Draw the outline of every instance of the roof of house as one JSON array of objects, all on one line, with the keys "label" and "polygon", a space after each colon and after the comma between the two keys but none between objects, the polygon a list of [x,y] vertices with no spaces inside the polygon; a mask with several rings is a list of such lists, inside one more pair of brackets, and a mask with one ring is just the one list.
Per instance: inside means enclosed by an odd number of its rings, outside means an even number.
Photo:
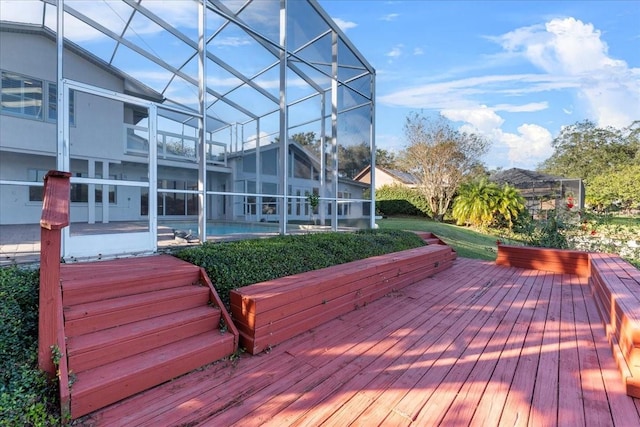
[{"label": "roof of house", "polygon": [[398,170],[378,167],[377,168],[383,171],[392,176],[400,181],[405,184],[417,184],[418,182],[415,176],[410,173]]},{"label": "roof of house", "polygon": [[[124,93],[130,95],[158,103],[162,103],[165,99],[163,95],[114,66],[106,62],[97,56],[67,39],[64,39],[64,47],[85,60],[122,79],[124,83]],[[0,32],[10,32],[22,34],[32,34],[42,36],[54,42],[56,41],[56,36],[54,32],[45,27],[21,23],[12,23],[3,21],[0,27]]]},{"label": "roof of house", "polygon": [[550,183],[566,179],[561,177],[545,174],[535,171],[516,168],[510,168],[512,169],[503,170],[492,174],[489,179],[500,184],[507,183],[516,187],[529,187],[533,183]]},{"label": "roof of house", "polygon": [[[376,169],[385,173],[391,176],[404,184],[409,185],[414,185],[418,183],[417,179],[412,174],[398,170],[394,169],[384,168],[376,165]],[[363,178],[366,174],[370,172],[371,165],[368,165],[354,177],[354,180],[359,180]]]}]

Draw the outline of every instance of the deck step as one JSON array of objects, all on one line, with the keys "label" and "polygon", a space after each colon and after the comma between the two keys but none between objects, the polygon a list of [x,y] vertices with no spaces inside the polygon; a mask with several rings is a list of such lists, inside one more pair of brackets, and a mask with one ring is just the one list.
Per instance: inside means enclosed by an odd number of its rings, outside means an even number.
[{"label": "deck step", "polygon": [[219,327],[221,313],[219,309],[204,305],[199,307],[168,314],[78,336],[69,337],[67,341],[67,352],[70,369],[76,373],[95,368],[112,362],[157,348],[165,346],[177,341],[210,331],[215,331]]},{"label": "deck step", "polygon": [[111,298],[104,301],[97,301],[70,306],[67,306],[63,296],[65,323],[65,331],[67,336],[77,336],[117,326],[205,305],[209,302],[209,289],[203,286],[188,285],[169,289],[164,289],[154,292],[146,292],[136,295],[128,295],[117,298]]},{"label": "deck step", "polygon": [[72,388],[71,405],[72,418],[77,418],[130,396],[227,356],[234,352],[234,338],[232,334],[213,331],[194,336],[171,344],[159,349],[155,349],[86,371],[78,373]]},{"label": "deck step", "polygon": [[193,284],[199,282],[199,268],[176,258],[166,255],[161,255],[153,262],[145,261],[145,258],[137,258],[89,263],[72,264],[65,266],[65,279],[62,285],[64,306],[68,306],[85,303],[164,289],[173,288],[177,286]]}]

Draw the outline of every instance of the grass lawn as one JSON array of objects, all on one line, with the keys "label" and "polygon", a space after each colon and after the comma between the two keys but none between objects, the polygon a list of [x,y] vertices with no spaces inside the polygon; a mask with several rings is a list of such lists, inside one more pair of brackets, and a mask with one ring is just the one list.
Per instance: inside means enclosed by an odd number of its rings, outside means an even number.
[{"label": "grass lawn", "polygon": [[640,225],[640,217],[636,216],[634,217],[613,217],[608,221],[613,225],[619,225],[632,227],[639,227]]},{"label": "grass lawn", "polygon": [[414,231],[426,231],[434,233],[450,246],[457,251],[458,255],[462,257],[487,260],[495,260],[496,256],[496,240],[500,237],[479,233],[468,228],[449,224],[436,222],[422,218],[387,218],[376,221],[380,229],[405,230]]}]

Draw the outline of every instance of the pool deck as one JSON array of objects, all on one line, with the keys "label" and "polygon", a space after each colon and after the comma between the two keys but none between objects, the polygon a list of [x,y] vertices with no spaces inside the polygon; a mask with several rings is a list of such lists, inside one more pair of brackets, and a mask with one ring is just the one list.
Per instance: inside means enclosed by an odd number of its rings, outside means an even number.
[{"label": "pool deck", "polygon": [[[40,237],[41,229],[39,224],[27,224],[23,225],[0,225],[0,266],[16,264],[29,264],[38,263],[40,258]],[[73,225],[81,234],[116,233],[130,231],[139,231],[140,226],[133,223],[110,223],[108,224],[91,224]],[[171,230],[167,227],[160,226],[158,234],[158,249],[161,250],[177,246],[183,246],[187,244],[174,239]]]},{"label": "pool deck", "polygon": [[[16,264],[34,264],[39,263],[40,255],[40,237],[41,229],[39,224],[27,224],[25,225],[0,225],[0,266],[6,266]],[[107,234],[146,231],[146,223],[140,222],[113,222],[104,224],[100,223],[93,224],[75,223],[71,225],[72,233],[85,234]],[[158,227],[158,252],[165,252],[173,248],[188,246],[199,242],[189,243],[181,239],[175,239],[172,230],[169,226],[161,224]],[[239,233],[219,235],[211,235],[207,236],[207,241],[227,241],[276,235],[278,233],[268,232],[263,233],[253,232],[251,233]],[[306,228],[302,227],[299,232],[318,231],[326,231],[326,228],[310,226]]]}]

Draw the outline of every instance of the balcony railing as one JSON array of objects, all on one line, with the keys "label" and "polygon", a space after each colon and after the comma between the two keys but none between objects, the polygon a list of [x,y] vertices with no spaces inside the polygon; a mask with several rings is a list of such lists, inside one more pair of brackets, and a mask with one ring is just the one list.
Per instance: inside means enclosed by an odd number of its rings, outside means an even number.
[{"label": "balcony railing", "polygon": [[[197,149],[198,139],[195,137],[164,131],[157,131],[157,151],[158,159],[199,162],[199,158]],[[124,126],[124,150],[125,154],[141,155],[148,155],[149,151],[148,128],[126,124]],[[212,141],[206,141],[206,160],[208,164],[227,166],[227,146],[223,143]]]}]

